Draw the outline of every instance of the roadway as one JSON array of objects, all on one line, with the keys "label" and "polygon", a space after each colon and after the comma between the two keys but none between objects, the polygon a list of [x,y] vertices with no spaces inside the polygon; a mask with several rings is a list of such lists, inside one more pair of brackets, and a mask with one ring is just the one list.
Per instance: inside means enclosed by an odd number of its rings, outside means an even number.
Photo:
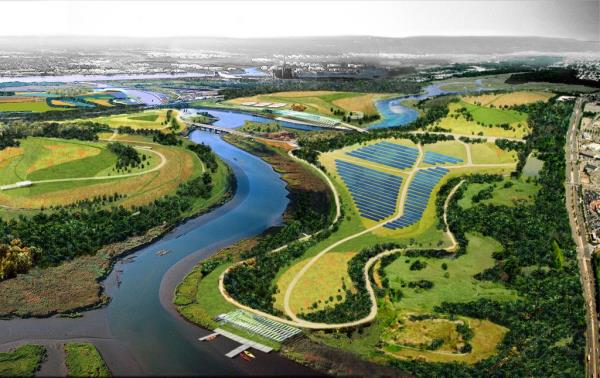
[{"label": "roadway", "polygon": [[595,285],[595,278],[591,262],[592,250],[586,240],[585,222],[581,206],[582,200],[579,196],[581,185],[578,163],[578,139],[577,132],[581,119],[584,100],[580,98],[576,103],[567,134],[566,153],[566,204],[573,236],[576,243],[577,257],[585,304],[586,314],[586,376],[596,378],[599,371],[598,336],[598,317],[596,308]]}]

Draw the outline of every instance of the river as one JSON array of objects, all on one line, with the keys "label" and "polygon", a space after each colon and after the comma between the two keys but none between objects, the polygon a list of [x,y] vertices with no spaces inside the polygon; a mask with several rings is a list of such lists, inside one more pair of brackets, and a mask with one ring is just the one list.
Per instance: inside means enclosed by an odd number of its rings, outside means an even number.
[{"label": "river", "polygon": [[416,120],[419,115],[418,111],[414,108],[409,106],[403,105],[404,102],[412,100],[419,101],[433,97],[448,94],[461,94],[471,92],[479,92],[485,90],[490,90],[483,87],[480,79],[474,81],[478,88],[472,91],[447,91],[440,88],[444,83],[433,84],[429,85],[424,88],[424,93],[391,98],[380,100],[375,103],[377,109],[381,116],[381,120],[370,125],[367,129],[378,129],[385,128],[400,127]]},{"label": "river", "polygon": [[[99,349],[114,375],[225,375],[312,374],[311,370],[273,353],[266,355],[258,353],[256,360],[248,363],[239,358],[229,359],[224,354],[238,345],[221,337],[211,343],[200,343],[197,338],[209,332],[187,322],[178,315],[171,304],[173,290],[183,277],[195,264],[218,250],[239,240],[253,236],[282,222],[282,215],[288,203],[286,184],[271,167],[260,159],[224,142],[217,135],[196,131],[189,137],[195,142],[208,143],[219,156],[229,164],[237,178],[238,188],[234,198],[228,203],[212,212],[184,223],[153,244],[134,253],[133,263],[119,262],[104,283],[107,293],[112,299],[109,305],[101,309],[85,312],[81,318],[69,319],[55,317],[44,319],[17,319],[0,321],[0,349],[5,350],[24,342],[36,342],[49,345],[52,357],[61,343],[67,340],[91,340]],[[155,252],[166,248],[173,252],[158,257]],[[120,275],[121,285],[116,286],[116,269],[123,271]]]}]

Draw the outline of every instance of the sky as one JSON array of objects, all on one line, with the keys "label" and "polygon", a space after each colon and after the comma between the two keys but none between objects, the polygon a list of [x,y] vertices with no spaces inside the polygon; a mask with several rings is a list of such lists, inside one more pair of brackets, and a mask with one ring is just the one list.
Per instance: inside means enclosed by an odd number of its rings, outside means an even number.
[{"label": "sky", "polygon": [[439,1],[431,0],[411,1],[407,0],[369,1],[180,1],[6,1],[0,0],[0,36],[114,36],[137,37],[214,36],[243,38],[264,37],[363,35],[398,37],[429,35],[467,35],[538,36],[571,38],[594,41],[600,40],[600,0],[527,0],[515,1],[495,0]]}]

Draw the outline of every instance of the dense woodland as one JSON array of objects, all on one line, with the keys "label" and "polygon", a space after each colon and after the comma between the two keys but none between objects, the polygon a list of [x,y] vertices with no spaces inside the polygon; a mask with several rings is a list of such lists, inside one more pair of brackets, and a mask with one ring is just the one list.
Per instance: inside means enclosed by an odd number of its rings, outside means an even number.
[{"label": "dense woodland", "polygon": [[412,81],[406,81],[399,78],[387,78],[385,79],[361,80],[316,80],[312,81],[306,80],[284,80],[265,82],[257,82],[253,80],[242,80],[234,85],[225,88],[219,91],[227,99],[286,91],[301,91],[322,90],[341,91],[364,92],[389,93],[418,93],[423,85]]}]

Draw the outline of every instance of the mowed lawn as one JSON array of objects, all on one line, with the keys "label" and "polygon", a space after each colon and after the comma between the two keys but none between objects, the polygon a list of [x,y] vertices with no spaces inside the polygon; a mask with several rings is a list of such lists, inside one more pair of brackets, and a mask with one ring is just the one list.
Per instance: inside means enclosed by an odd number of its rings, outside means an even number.
[{"label": "mowed lawn", "polygon": [[69,376],[76,377],[109,377],[111,374],[102,357],[94,345],[90,343],[68,343],[64,345],[65,355],[65,362]]},{"label": "mowed lawn", "polygon": [[491,198],[481,200],[479,203],[486,204],[500,205],[514,207],[516,202],[521,201],[532,202],[540,186],[532,180],[522,179],[507,179],[494,184],[486,183],[473,183],[468,185],[462,197],[458,202],[460,206],[466,209],[474,205],[473,199],[480,191],[492,188]]},{"label": "mowed lawn", "polygon": [[[497,300],[508,300],[517,298],[516,293],[495,282],[475,280],[474,275],[494,266],[495,262],[492,256],[494,252],[501,251],[501,245],[494,239],[471,233],[466,235],[469,241],[466,254],[454,259],[445,259],[401,256],[383,270],[390,281],[390,287],[403,291],[403,298],[395,304],[397,309],[405,311],[428,312],[432,311],[435,306],[445,302],[467,302],[485,298]],[[434,286],[430,289],[408,288],[409,282],[428,279]],[[410,266],[417,260],[428,265],[422,270],[410,270]],[[443,263],[447,264],[447,270],[442,267]]]},{"label": "mowed lawn", "polygon": [[306,106],[306,112],[319,114],[327,116],[335,116],[333,111],[353,112],[362,112],[366,114],[377,114],[377,110],[375,106],[375,101],[383,96],[382,94],[347,92],[323,91],[293,91],[289,92],[280,92],[269,94],[238,98],[227,101],[226,103],[236,105],[240,105],[246,102],[255,102],[286,103],[285,109],[291,109],[291,106],[295,104]]}]

